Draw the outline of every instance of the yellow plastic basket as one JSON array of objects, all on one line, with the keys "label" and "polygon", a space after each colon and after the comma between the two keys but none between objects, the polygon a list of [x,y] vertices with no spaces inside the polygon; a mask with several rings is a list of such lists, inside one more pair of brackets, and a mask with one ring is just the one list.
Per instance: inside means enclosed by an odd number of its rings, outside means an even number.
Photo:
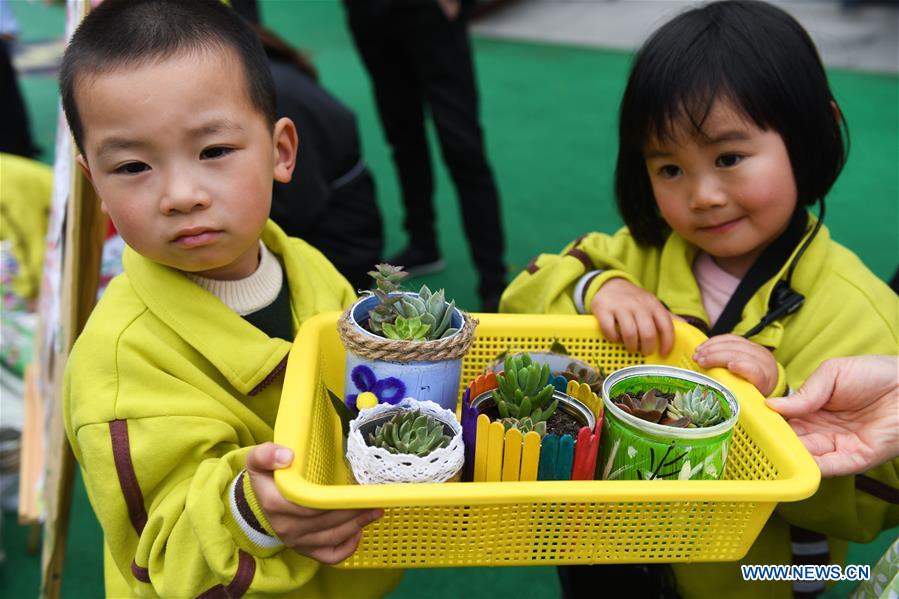
[{"label": "yellow plastic basket", "polygon": [[807,499],[818,487],[820,474],[814,462],[784,420],[766,407],[754,386],[721,369],[703,371],[691,358],[694,348],[706,338],[691,326],[676,321],[676,344],[669,357],[634,355],[603,338],[593,317],[480,314],[474,344],[462,363],[463,386],[506,350],[545,351],[558,339],[573,357],[603,365],[607,372],[624,366],[646,363],[668,364],[704,372],[731,388],[742,405],[722,481],[564,481],[457,483],[359,486],[348,484],[340,422],[324,389],[343,395],[344,353],[336,331],[337,312],[315,316],[304,324],[290,353],[274,441],[294,449],[296,457],[290,468],[275,472],[276,483],[284,496],[297,504],[323,509],[385,508],[384,517],[366,528],[359,549],[340,566],[350,568],[388,568],[666,562],[732,561],[745,555],[778,502]]}]

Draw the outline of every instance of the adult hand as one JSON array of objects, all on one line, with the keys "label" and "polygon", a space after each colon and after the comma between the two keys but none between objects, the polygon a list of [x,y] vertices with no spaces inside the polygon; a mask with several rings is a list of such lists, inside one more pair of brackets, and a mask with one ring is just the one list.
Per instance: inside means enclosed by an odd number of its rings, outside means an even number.
[{"label": "adult hand", "polygon": [[604,336],[611,341],[623,343],[629,352],[648,354],[652,353],[658,345],[660,355],[665,356],[671,351],[674,341],[674,329],[671,314],[660,301],[651,293],[622,278],[613,278],[604,283],[591,301],[591,310],[597,319]]},{"label": "adult hand", "polygon": [[899,456],[899,356],[859,356],[827,360],[808,378],[798,392],[788,397],[768,399],[767,405],[783,415],[815,459],[824,477],[829,477],[860,473]]},{"label": "adult hand", "polygon": [[246,468],[255,494],[260,506],[272,528],[284,544],[301,554],[326,564],[337,564],[353,554],[361,540],[362,528],[384,515],[382,510],[319,510],[296,505],[286,500],[280,493],[275,485],[273,471],[290,465],[294,456],[290,449],[270,443],[265,443],[251,449],[247,455]]},{"label": "adult hand", "polygon": [[778,371],[777,362],[770,350],[756,343],[739,336],[731,334],[714,336],[698,346],[692,357],[702,368],[723,367],[749,381],[766,397],[772,393],[776,387],[778,380]]}]

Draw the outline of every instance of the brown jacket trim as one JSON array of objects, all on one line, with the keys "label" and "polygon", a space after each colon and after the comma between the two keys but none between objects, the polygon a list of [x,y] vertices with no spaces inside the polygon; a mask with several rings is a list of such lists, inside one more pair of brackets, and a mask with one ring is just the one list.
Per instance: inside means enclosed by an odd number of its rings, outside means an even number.
[{"label": "brown jacket trim", "polygon": [[198,596],[198,599],[229,599],[227,592],[224,586],[220,584],[217,584]]},{"label": "brown jacket trim", "polygon": [[267,386],[271,383],[286,369],[288,357],[286,354],[285,356],[265,379],[250,391],[248,395],[253,396],[259,393]]},{"label": "brown jacket trim", "polygon": [[534,257],[529,263],[527,267],[526,266],[526,271],[530,274],[534,274],[539,268],[537,265],[537,257]]},{"label": "brown jacket trim", "polygon": [[131,571],[135,579],[141,582],[146,583],[150,583],[151,581],[148,568],[139,567],[134,559],[131,564]]},{"label": "brown jacket trim", "polygon": [[877,498],[892,504],[899,505],[899,490],[882,482],[859,473],[855,478],[855,487],[856,489],[867,493]]},{"label": "brown jacket trim", "polygon": [[242,471],[235,482],[234,490],[235,492],[235,501],[240,515],[249,526],[254,530],[267,536],[271,536],[261,525],[253,512],[248,502],[244,491],[243,482],[246,472]]},{"label": "brown jacket trim", "polygon": [[141,534],[147,522],[147,516],[141,492],[131,458],[127,420],[113,420],[109,424],[114,461],[120,485],[127,507],[130,520],[137,534]]},{"label": "brown jacket trim", "polygon": [[226,590],[229,597],[233,598],[242,596],[246,593],[250,586],[255,574],[256,564],[255,559],[249,554],[241,550],[239,552],[239,564],[234,578],[228,586]]},{"label": "brown jacket trim", "polygon": [[255,574],[256,564],[255,559],[249,554],[239,549],[239,561],[235,577],[227,587],[220,584],[214,586],[198,596],[198,599],[232,599],[242,597],[248,590]]},{"label": "brown jacket trim", "polygon": [[587,253],[582,250],[575,248],[571,248],[565,255],[574,257],[580,261],[585,267],[587,271],[594,270],[594,265]]}]

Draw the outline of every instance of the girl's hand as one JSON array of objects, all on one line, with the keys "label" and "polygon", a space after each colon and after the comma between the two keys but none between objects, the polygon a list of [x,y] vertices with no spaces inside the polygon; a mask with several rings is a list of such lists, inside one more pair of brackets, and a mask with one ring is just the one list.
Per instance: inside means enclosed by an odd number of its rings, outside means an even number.
[{"label": "girl's hand", "polygon": [[674,339],[674,330],[671,314],[654,295],[622,278],[613,278],[604,283],[591,302],[591,310],[599,322],[601,330],[606,338],[615,342],[622,342],[630,353],[651,354],[658,346],[660,355],[665,356],[672,350]]},{"label": "girl's hand", "polygon": [[770,350],[758,344],[736,335],[727,334],[713,337],[698,346],[693,356],[694,360],[703,368],[724,367],[733,373],[741,376],[751,382],[765,398],[775,389],[778,381],[778,369],[776,360]]},{"label": "girl's hand", "polygon": [[284,544],[301,554],[326,564],[337,564],[353,554],[361,540],[362,528],[384,515],[382,510],[320,510],[298,506],[286,500],[274,485],[273,470],[289,466],[294,455],[289,449],[268,442],[255,447],[247,454],[246,467],[255,494],[260,506],[272,528]]}]

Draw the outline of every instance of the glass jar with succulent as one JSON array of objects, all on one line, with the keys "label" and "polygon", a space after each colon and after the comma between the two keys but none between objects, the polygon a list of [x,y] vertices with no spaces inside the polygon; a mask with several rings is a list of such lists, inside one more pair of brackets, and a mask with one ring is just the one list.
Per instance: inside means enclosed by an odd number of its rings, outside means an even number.
[{"label": "glass jar with succulent", "polygon": [[443,288],[433,293],[425,284],[416,292],[402,290],[401,284],[408,275],[401,266],[380,263],[369,273],[374,282],[374,289],[362,294],[359,300],[349,308],[338,322],[338,333],[346,350],[345,401],[350,409],[356,409],[355,401],[361,393],[373,393],[381,403],[395,403],[409,394],[423,400],[433,400],[445,408],[454,410],[457,402],[462,357],[471,346],[477,321],[456,307],[453,300],[447,301]]},{"label": "glass jar with succulent", "polygon": [[[536,363],[527,352],[505,356],[502,372],[496,373],[491,371],[473,381],[463,395],[463,428],[466,432],[466,443],[475,447],[469,450],[470,459],[476,460],[480,454],[485,467],[482,472],[472,469],[472,480],[488,480],[497,460],[507,462],[502,468],[503,480],[533,480],[593,478],[597,447],[597,420],[601,415],[601,404],[588,385],[575,382],[568,383],[565,393],[556,388],[551,381],[552,374],[549,365]],[[508,468],[509,455],[520,454],[518,465]],[[487,438],[502,438],[501,446]],[[536,441],[528,442],[529,436],[536,436]],[[485,451],[491,451],[493,456],[483,455]]]},{"label": "glass jar with succulent", "polygon": [[739,413],[739,406],[732,392],[713,379],[697,372],[673,367],[644,365],[625,368],[611,374],[603,384],[603,400],[609,416],[605,421],[601,449],[602,478],[610,479],[718,479],[723,473],[730,441]]},{"label": "glass jar with succulent", "polygon": [[383,403],[369,409],[362,410],[356,418],[350,422],[346,455],[353,481],[362,484],[420,482],[446,482],[460,479],[464,458],[462,430],[453,413],[430,401],[421,402],[411,398],[405,398],[396,405]]}]

